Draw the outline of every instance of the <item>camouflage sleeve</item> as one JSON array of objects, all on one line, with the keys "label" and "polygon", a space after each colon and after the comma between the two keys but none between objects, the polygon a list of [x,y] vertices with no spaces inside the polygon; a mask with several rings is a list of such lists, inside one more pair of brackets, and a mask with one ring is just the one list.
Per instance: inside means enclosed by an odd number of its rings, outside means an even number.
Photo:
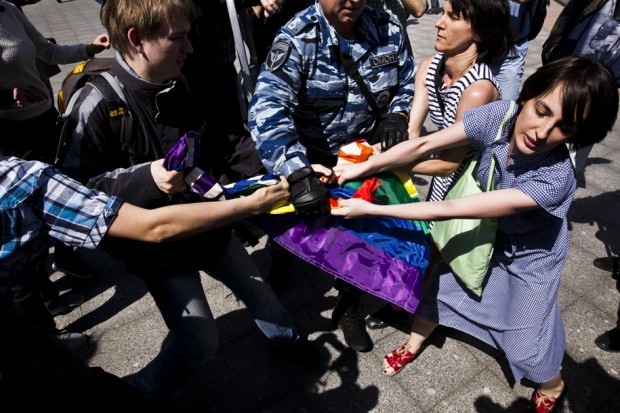
[{"label": "camouflage sleeve", "polygon": [[415,62],[405,42],[407,39],[397,28],[394,32],[394,25],[390,25],[390,37],[395,38],[393,42],[398,42],[399,46],[399,67],[398,71],[399,81],[399,87],[395,95],[390,104],[389,113],[402,112],[409,114],[414,94],[414,80],[416,67]]},{"label": "camouflage sleeve", "polygon": [[286,177],[296,170],[309,165],[306,155],[306,149],[299,141],[299,136],[296,132],[294,117],[298,104],[297,97],[302,85],[303,56],[300,52],[301,48],[299,43],[289,31],[281,30],[276,37],[258,78],[255,90],[249,108],[249,125],[252,136],[264,165],[271,172],[282,174]]}]

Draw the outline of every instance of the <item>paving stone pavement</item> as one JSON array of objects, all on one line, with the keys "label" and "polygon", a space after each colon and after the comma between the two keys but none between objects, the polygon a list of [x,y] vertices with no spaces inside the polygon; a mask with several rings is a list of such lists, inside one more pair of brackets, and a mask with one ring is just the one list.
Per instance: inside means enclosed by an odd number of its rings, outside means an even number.
[{"label": "paving stone pavement", "polygon": [[[392,328],[370,332],[374,345],[373,352],[357,353],[347,348],[339,331],[332,329],[329,317],[336,301],[331,279],[314,271],[309,265],[298,263],[297,270],[289,279],[290,284],[282,299],[300,330],[308,335],[320,351],[322,361],[319,368],[307,370],[291,365],[272,351],[242,304],[219,282],[204,276],[203,284],[219,329],[220,344],[216,358],[203,366],[177,397],[179,404],[192,412],[516,412],[524,407],[532,390],[532,384],[514,384],[506,364],[497,353],[463,334],[443,330],[431,337],[430,344],[417,360],[396,377],[386,378],[381,371],[382,355],[406,341],[407,331]],[[559,294],[559,302],[565,325],[567,344],[562,373],[570,387],[562,412],[620,412],[620,354],[602,352],[593,342],[598,335],[614,326],[620,299],[618,279],[592,265],[593,258],[620,254],[620,224],[616,221],[620,207],[620,128],[619,124],[605,141],[594,148],[570,212],[571,246]],[[120,376],[136,372],[156,355],[167,332],[158,311],[140,280],[127,274],[122,266],[97,250],[84,256],[99,268],[100,276],[90,280],[77,280],[55,273],[54,280],[63,291],[70,289],[84,293],[87,299],[79,309],[57,319],[59,326],[89,334],[92,341],[79,353],[87,362]],[[63,44],[92,41],[103,30],[98,19],[99,6],[94,0],[42,1],[24,8],[25,13],[41,32]],[[437,16],[409,18],[408,31],[416,60],[434,52],[433,46]],[[527,60],[526,77],[540,65],[540,49],[562,5],[553,1],[546,24],[538,38],[531,42]],[[260,244],[248,250],[266,275],[269,267],[269,254],[264,250],[264,236]],[[383,305],[378,299],[364,295],[362,311],[372,313]],[[72,64],[52,79],[55,92]],[[415,181],[422,195],[427,190],[428,179],[420,178]],[[102,56],[112,56],[111,50]]]}]

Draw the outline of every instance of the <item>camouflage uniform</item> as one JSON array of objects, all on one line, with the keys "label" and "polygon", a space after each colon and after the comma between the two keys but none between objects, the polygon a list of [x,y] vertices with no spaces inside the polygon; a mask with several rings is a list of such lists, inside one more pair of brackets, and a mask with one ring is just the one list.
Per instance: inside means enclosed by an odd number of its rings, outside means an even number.
[{"label": "camouflage uniform", "polygon": [[354,140],[370,138],[377,117],[356,83],[346,72],[340,61],[341,52],[351,55],[365,84],[372,93],[380,109],[385,113],[403,112],[408,114],[413,96],[415,64],[409,52],[397,20],[386,13],[366,7],[357,21],[356,38],[353,42],[345,41],[326,20],[318,2],[293,18],[278,32],[258,80],[250,106],[249,125],[264,165],[271,171],[280,173],[287,177],[293,172],[312,163],[321,163],[332,167],[340,147]]}]

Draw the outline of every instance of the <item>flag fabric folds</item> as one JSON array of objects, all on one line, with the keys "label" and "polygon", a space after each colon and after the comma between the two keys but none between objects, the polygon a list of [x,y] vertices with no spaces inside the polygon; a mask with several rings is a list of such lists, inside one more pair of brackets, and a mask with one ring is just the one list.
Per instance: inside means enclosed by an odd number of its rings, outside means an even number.
[{"label": "flag fabric folds", "polygon": [[[422,291],[423,276],[429,260],[431,238],[425,222],[381,217],[346,219],[334,216],[313,218],[303,218],[294,214],[260,216],[254,219],[257,225],[277,243],[301,259],[371,294],[401,307],[412,313],[418,306]],[[381,204],[408,203],[419,201],[417,194],[408,192],[401,176],[391,172],[381,174],[368,180],[350,182],[341,187],[334,185],[329,186],[332,197],[346,199],[356,196],[368,199],[357,190],[370,186],[375,189],[367,192],[369,197]]]},{"label": "flag fabric folds", "polygon": [[[276,209],[270,214],[253,218],[254,222],[277,243],[301,259],[363,290],[412,312],[417,308],[422,292],[423,276],[429,261],[431,240],[428,227],[425,222],[383,217],[371,217],[346,220],[340,217],[328,216],[313,218],[304,218],[290,212],[295,210],[292,206]],[[164,166],[169,170],[184,170],[186,182],[192,190],[209,200],[218,200],[247,195],[258,188],[277,183],[280,178],[272,173],[228,185],[222,186],[208,173],[195,166],[200,141],[195,134],[185,134],[165,157]],[[337,200],[359,197],[371,202],[382,204],[397,204],[419,202],[419,196],[408,175],[387,172],[369,178],[350,182],[341,187],[336,184],[328,184],[333,208],[337,208]],[[362,140],[343,147],[339,154],[339,162],[358,162],[366,160],[372,153],[372,148]]]}]

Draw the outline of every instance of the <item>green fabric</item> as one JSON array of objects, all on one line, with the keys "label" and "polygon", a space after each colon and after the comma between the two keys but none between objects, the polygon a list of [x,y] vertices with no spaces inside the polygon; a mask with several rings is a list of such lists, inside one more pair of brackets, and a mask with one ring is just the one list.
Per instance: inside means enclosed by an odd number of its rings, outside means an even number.
[{"label": "green fabric", "polygon": [[[449,265],[453,272],[465,285],[468,289],[478,296],[482,296],[483,284],[486,276],[493,251],[497,229],[497,219],[486,218],[482,219],[453,219],[442,221],[436,221],[431,230],[432,239],[441,253],[443,260]],[[478,153],[470,161],[462,175],[446,195],[445,200],[454,199],[486,192],[493,190],[493,175],[495,164],[494,156],[492,154],[489,176],[486,191],[482,189],[476,178],[476,173],[480,154]],[[501,124],[496,136],[497,141],[500,137],[504,126],[514,108],[514,102],[512,102]]]},{"label": "green fabric", "polygon": [[[466,287],[478,296],[482,295],[482,287],[493,251],[497,226],[497,219],[452,219],[443,221],[436,221],[431,230],[431,235],[435,244],[440,251],[443,259],[449,265],[456,276],[464,283]],[[445,200],[459,198],[484,192],[475,178],[479,155],[475,155],[469,162],[468,166],[454,186],[446,195]]]}]

